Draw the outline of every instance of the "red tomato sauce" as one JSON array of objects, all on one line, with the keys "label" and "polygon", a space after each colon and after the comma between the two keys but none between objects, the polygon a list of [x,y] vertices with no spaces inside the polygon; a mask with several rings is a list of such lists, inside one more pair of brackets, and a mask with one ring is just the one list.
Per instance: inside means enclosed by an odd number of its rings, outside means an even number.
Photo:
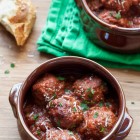
[{"label": "red tomato sauce", "polygon": [[114,97],[114,93],[110,85],[101,78],[95,74],[82,75],[78,76],[74,75],[56,75],[47,73],[34,83],[30,91],[30,93],[26,100],[23,108],[24,112],[24,118],[27,125],[30,130],[35,137],[40,140],[88,140],[90,139],[99,140],[108,134],[113,127],[117,120],[118,116],[118,103]]},{"label": "red tomato sauce", "polygon": [[99,16],[99,18],[107,23],[118,26],[128,28],[139,28],[140,26],[140,0],[87,0],[88,5],[89,7],[98,18]]}]

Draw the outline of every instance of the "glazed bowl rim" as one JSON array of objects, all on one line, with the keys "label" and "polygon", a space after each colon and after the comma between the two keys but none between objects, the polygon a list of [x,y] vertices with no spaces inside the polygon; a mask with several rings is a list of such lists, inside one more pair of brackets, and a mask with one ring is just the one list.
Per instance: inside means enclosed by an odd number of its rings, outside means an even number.
[{"label": "glazed bowl rim", "polygon": [[110,132],[103,138],[100,140],[106,140],[110,138],[117,130],[123,119],[125,113],[126,105],[125,96],[123,91],[119,83],[115,77],[105,68],[99,64],[94,61],[84,58],[75,56],[65,56],[63,57],[54,58],[49,60],[48,60],[41,64],[32,71],[27,77],[23,83],[19,91],[19,96],[17,102],[17,107],[18,119],[20,120],[21,124],[30,137],[31,137],[35,140],[38,140],[30,131],[28,127],[25,122],[22,113],[23,115],[22,107],[20,101],[21,103],[21,97],[23,90],[24,92],[24,87],[26,84],[26,83],[31,76],[34,75],[37,70],[38,69],[45,66],[45,65],[53,62],[58,63],[59,61],[68,60],[68,59],[71,60],[77,60],[77,62],[80,62],[81,60],[89,63],[92,64],[96,65],[97,67],[101,69],[113,79],[116,83],[119,88],[119,92],[122,102],[118,104],[121,104],[120,114],[116,123]]},{"label": "glazed bowl rim", "polygon": [[133,34],[140,33],[140,28],[127,28],[114,25],[109,24],[105,22],[99,18],[92,12],[87,3],[86,0],[79,0],[82,2],[82,6],[86,12],[90,17],[101,25],[105,27],[111,29],[109,30],[114,30],[120,32],[126,33],[129,34]]}]

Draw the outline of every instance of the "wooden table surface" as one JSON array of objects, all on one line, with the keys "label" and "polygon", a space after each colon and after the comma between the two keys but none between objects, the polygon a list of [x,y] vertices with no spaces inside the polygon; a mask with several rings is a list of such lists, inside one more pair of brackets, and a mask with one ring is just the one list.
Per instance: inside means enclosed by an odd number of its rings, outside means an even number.
[{"label": "wooden table surface", "polygon": [[[37,19],[32,33],[25,46],[23,47],[18,47],[16,46],[14,38],[7,32],[5,30],[1,25],[0,28],[0,140],[20,140],[20,136],[19,136],[16,123],[16,119],[14,117],[8,100],[9,92],[12,86],[17,83],[24,81],[24,80],[34,68],[44,61],[54,57],[47,54],[40,54],[40,53],[36,51],[36,42],[40,34],[43,27],[44,27],[50,3],[51,0],[32,0],[34,4],[37,8]],[[131,131],[129,135],[126,139],[127,140],[140,140],[140,72],[133,71],[129,70],[109,69],[109,70],[118,80],[122,86],[126,96],[127,104],[130,113],[134,119],[134,123]],[[11,68],[10,65],[11,63],[15,63],[15,68]],[[6,69],[7,70],[11,73],[5,74]]]}]

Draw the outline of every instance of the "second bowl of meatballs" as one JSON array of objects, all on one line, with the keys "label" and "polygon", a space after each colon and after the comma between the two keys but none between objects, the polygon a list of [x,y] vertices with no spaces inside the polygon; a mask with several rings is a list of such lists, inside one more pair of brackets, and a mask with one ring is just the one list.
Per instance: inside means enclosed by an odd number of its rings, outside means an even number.
[{"label": "second bowl of meatballs", "polygon": [[140,52],[140,46],[139,42],[140,36],[140,1],[138,0],[75,0],[80,10],[80,15],[82,24],[86,34],[91,41],[101,47],[115,52],[124,53],[136,53]]},{"label": "second bowl of meatballs", "polygon": [[33,71],[27,78],[23,84],[16,84],[11,90],[9,98],[14,114],[17,119],[19,131],[21,136],[23,140],[27,139],[30,140],[74,140],[121,140],[127,136],[131,128],[133,121],[128,112],[126,108],[124,94],[119,84],[115,78],[103,67],[95,62],[90,60],[78,57],[63,57],[61,58],[56,58],[48,61],[42,64]]}]

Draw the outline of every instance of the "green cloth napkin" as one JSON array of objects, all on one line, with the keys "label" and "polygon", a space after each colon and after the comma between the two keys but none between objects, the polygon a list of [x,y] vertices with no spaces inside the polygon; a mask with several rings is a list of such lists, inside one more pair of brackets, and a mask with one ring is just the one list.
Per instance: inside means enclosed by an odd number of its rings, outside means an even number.
[{"label": "green cloth napkin", "polygon": [[51,6],[49,12],[47,19],[46,25],[37,43],[38,45],[38,51],[47,53],[52,54],[56,56],[69,56],[69,55],[85,57],[94,60],[99,63],[105,66],[115,68],[131,68],[136,70],[140,70],[140,54],[119,54],[107,51],[102,49],[103,48],[98,47],[89,40],[88,39],[85,34],[80,21],[79,14],[79,9],[78,9],[74,0],[52,0]]}]

